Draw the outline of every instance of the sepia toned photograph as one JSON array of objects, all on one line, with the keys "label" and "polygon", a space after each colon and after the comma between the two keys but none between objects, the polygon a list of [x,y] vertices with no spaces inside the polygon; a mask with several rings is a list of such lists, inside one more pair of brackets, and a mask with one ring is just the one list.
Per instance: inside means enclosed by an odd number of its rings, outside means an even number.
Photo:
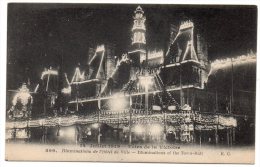
[{"label": "sepia toned photograph", "polygon": [[255,141],[257,34],[257,6],[249,5],[191,5],[159,4],[109,4],[43,3],[8,3],[7,18],[7,58],[6,91],[5,156],[7,161],[95,161],[106,162],[139,162],[255,164]]}]

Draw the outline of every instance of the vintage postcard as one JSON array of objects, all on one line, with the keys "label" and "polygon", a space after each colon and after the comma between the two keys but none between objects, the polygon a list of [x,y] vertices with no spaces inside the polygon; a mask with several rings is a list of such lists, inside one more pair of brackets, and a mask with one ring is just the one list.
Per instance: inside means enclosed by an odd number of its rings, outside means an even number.
[{"label": "vintage postcard", "polygon": [[9,3],[7,25],[7,57],[6,124],[6,160],[41,161],[91,161],[114,162],[158,162],[181,163],[222,163],[255,164],[255,136],[257,25],[257,6],[249,5],[191,5],[159,4],[115,4]]}]

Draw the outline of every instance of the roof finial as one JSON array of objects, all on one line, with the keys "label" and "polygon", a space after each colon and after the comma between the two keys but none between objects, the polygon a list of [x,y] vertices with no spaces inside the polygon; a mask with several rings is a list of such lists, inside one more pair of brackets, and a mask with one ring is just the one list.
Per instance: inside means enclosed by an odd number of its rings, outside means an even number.
[{"label": "roof finial", "polygon": [[144,13],[144,12],[140,5],[136,8],[135,13]]}]

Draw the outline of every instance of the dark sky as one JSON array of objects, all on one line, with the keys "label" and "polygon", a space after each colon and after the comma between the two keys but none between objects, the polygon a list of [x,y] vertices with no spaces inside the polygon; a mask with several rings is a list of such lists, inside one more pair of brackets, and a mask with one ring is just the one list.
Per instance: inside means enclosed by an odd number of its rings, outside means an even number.
[{"label": "dark sky", "polygon": [[[138,5],[129,5],[109,4],[105,5],[85,4],[18,4],[9,4],[8,9],[8,33],[7,68],[8,72],[7,77],[7,89],[15,89],[29,78],[34,85],[40,77],[41,72],[44,67],[52,66],[57,67],[60,63],[63,56],[63,68],[71,79],[75,67],[79,62],[83,65],[87,64],[88,52],[88,48],[104,42],[112,42],[116,44],[116,54],[120,55],[128,50],[131,42],[130,38],[133,21],[133,12]],[[146,14],[147,38],[148,48],[162,48],[168,39],[168,29],[169,23],[177,23],[188,18],[193,20],[196,25],[207,39],[209,47],[209,59],[213,60],[220,57],[233,56],[244,54],[250,50],[256,51],[256,20],[257,10],[255,6],[196,6],[164,5],[141,5]]]}]

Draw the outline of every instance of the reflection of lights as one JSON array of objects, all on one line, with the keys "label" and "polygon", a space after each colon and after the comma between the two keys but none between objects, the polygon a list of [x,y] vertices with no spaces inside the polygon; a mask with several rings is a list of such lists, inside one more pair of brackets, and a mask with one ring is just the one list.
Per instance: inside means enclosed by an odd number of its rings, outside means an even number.
[{"label": "reflection of lights", "polygon": [[124,96],[117,96],[113,97],[110,101],[110,109],[115,111],[119,111],[125,109],[126,105],[126,100]]},{"label": "reflection of lights", "polygon": [[151,134],[151,135],[155,136],[160,135],[163,131],[163,127],[158,124],[154,124],[156,125],[152,125],[150,130]]},{"label": "reflection of lights", "polygon": [[133,132],[134,132],[138,135],[140,135],[144,133],[145,131],[144,127],[141,125],[137,125],[133,128]]}]

